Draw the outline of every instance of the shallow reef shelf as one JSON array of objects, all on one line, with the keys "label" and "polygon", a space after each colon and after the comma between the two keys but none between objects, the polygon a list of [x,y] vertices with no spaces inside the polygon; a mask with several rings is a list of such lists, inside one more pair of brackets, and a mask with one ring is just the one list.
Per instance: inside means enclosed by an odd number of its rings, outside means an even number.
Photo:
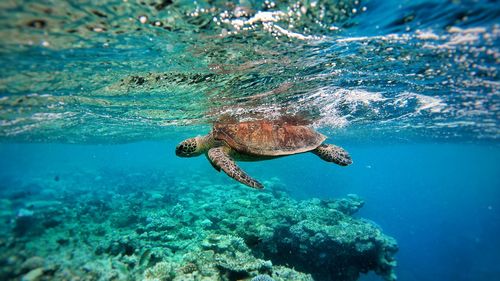
[{"label": "shallow reef shelf", "polygon": [[348,195],[345,199],[327,200],[313,199],[299,202],[289,196],[277,178],[264,183],[268,187],[263,191],[257,191],[237,185],[222,185],[196,174],[189,177],[174,177],[158,172],[101,176],[94,172],[61,175],[53,179],[40,178],[25,182],[9,183],[19,188],[2,189],[1,217],[11,222],[1,228],[0,250],[0,280],[98,280],[297,280],[357,280],[361,273],[373,271],[387,280],[395,280],[394,268],[396,264],[394,256],[398,248],[395,240],[382,232],[380,228],[367,220],[352,217],[364,203],[357,195]]}]

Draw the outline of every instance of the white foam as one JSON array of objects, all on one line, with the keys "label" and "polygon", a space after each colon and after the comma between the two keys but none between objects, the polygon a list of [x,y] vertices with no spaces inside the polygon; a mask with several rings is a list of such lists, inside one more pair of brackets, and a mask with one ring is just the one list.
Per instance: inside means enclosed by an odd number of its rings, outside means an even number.
[{"label": "white foam", "polygon": [[438,40],[440,39],[439,36],[434,33],[430,30],[423,31],[419,30],[418,30],[414,33],[416,33],[416,38],[417,38],[421,40]]},{"label": "white foam", "polygon": [[364,90],[360,89],[348,90],[342,89],[337,92],[337,93],[342,95],[343,99],[349,102],[350,103],[362,103],[362,104],[367,106],[374,102],[377,102],[386,100],[381,93],[375,92],[371,92]]},{"label": "white foam", "polygon": [[253,24],[259,22],[275,22],[279,21],[281,17],[282,17],[286,14],[285,13],[281,11],[265,12],[259,11],[251,18],[246,22],[249,24]]},{"label": "white foam", "polygon": [[339,42],[351,42],[362,41],[366,41],[368,40],[380,38],[380,36],[374,37],[369,37],[365,36],[363,37],[353,37],[337,39],[336,41]]},{"label": "white foam", "polygon": [[437,97],[433,97],[420,94],[414,93],[405,92],[397,96],[396,103],[406,107],[408,100],[415,99],[419,105],[415,110],[415,113],[419,113],[423,111],[427,111],[433,113],[441,113],[447,111],[447,105],[441,99]]},{"label": "white foam", "polygon": [[[288,17],[288,15],[281,11],[259,11],[254,15],[248,19],[246,19],[243,17],[239,17],[235,19],[231,19],[229,13],[226,11],[220,15],[220,22],[228,24],[232,26],[236,31],[245,30],[250,30],[255,27],[256,24],[262,24],[264,30],[276,36],[285,36],[289,38],[297,39],[302,40],[318,40],[324,38],[324,36],[312,36],[290,31],[276,24],[279,21]],[[232,34],[231,32],[227,32],[222,35]],[[218,22],[219,20],[216,19],[213,21]]]},{"label": "white foam", "polygon": [[459,45],[470,44],[474,43],[479,40],[479,35],[474,33],[459,33],[451,37],[450,41],[447,43],[445,44],[450,45]]},{"label": "white foam", "polygon": [[226,10],[226,12],[220,14],[221,22],[232,25],[235,29],[240,30],[246,25],[250,26],[259,23],[263,23],[276,22],[278,21],[286,14],[280,11],[266,12],[259,11],[252,17],[246,20],[243,18],[229,19],[229,14]]},{"label": "white foam", "polygon": [[282,35],[284,35],[290,38],[293,38],[301,40],[318,40],[324,37],[312,36],[307,36],[302,34],[289,31],[275,24],[274,23],[271,27],[273,28]]},{"label": "white foam", "polygon": [[36,121],[46,121],[60,119],[74,115],[75,114],[73,114],[66,112],[64,113],[36,113],[32,115],[31,119],[35,120]]},{"label": "white foam", "polygon": [[452,128],[470,126],[476,126],[477,124],[476,122],[470,121],[453,121],[451,122],[438,122],[433,124],[436,126],[441,127]]},{"label": "white foam", "polygon": [[324,87],[317,90],[317,92],[309,95],[301,100],[300,103],[311,104],[319,109],[321,118],[313,125],[316,127],[331,127],[336,128],[348,126],[348,116],[344,116],[339,110],[341,108],[348,108],[351,113],[353,113],[359,110],[368,110],[377,115],[379,108],[372,103],[381,102],[386,100],[381,93],[375,92],[371,92],[361,89],[355,89],[351,90],[328,87]]},{"label": "white foam", "polygon": [[[452,27],[448,29],[448,34],[445,34],[438,37],[439,40],[444,40],[445,42],[441,44],[434,45],[431,43],[425,43],[423,47],[429,49],[454,49],[458,46],[465,46],[478,44],[481,39],[490,40],[498,38],[499,34],[497,34],[495,27],[494,27],[489,34],[487,28],[483,27],[479,27],[464,29],[457,27]],[[422,31],[417,31],[415,37],[422,40],[436,39],[436,37],[428,33],[433,31],[427,31],[423,34]],[[488,48],[487,52],[495,52]]]},{"label": "white foam", "polygon": [[408,34],[387,34],[389,35],[377,36],[367,36],[357,37],[341,38],[336,40],[336,42],[341,43],[351,42],[364,41],[382,40],[383,41],[408,41],[412,36]]},{"label": "white foam", "polygon": [[486,32],[486,28],[482,27],[476,27],[472,28],[464,29],[457,27],[452,27],[448,29],[449,34],[450,33],[454,33],[469,34],[475,34],[484,33]]}]

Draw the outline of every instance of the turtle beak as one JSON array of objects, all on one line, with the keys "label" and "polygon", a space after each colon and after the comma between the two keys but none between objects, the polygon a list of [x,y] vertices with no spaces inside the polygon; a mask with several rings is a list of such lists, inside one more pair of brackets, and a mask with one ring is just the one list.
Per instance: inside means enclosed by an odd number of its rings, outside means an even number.
[{"label": "turtle beak", "polygon": [[175,152],[176,156],[182,156],[180,157],[184,156],[182,154],[182,148],[183,150],[182,144],[178,144],[180,145],[176,146],[176,148]]}]

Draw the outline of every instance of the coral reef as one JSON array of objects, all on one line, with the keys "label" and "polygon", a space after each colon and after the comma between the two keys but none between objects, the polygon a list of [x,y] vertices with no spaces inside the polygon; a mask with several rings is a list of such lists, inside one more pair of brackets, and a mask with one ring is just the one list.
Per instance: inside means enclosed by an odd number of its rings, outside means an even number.
[{"label": "coral reef", "polygon": [[274,279],[267,275],[259,275],[257,276],[253,277],[251,281],[274,281]]},{"label": "coral reef", "polygon": [[[185,177],[175,177],[158,171],[147,174],[117,174],[96,176],[97,171],[89,171],[88,174],[60,175],[66,185],[57,192],[53,192],[62,181],[38,182],[41,192],[16,196],[2,193],[1,218],[12,223],[0,228],[0,280],[138,280],[157,281],[217,280],[272,281],[355,280],[363,273],[372,271],[388,280],[394,280],[396,241],[382,232],[374,223],[351,216],[365,204],[358,196],[349,194],[345,199],[327,200],[314,199],[298,201],[290,197],[282,189],[278,179],[266,182],[267,190],[257,192],[235,185],[220,185],[196,174]],[[26,217],[30,223],[23,222]]]}]

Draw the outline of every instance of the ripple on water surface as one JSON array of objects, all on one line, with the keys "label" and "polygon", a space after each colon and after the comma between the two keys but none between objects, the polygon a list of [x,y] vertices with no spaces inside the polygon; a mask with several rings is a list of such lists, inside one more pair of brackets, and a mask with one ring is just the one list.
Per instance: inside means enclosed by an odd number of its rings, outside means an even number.
[{"label": "ripple on water surface", "polygon": [[0,135],[1,139],[76,142],[119,142],[155,138],[168,138],[183,130],[182,125],[202,126],[206,130],[211,122],[228,115],[245,120],[255,118],[277,118],[282,115],[299,115],[308,119],[313,126],[342,135],[361,138],[394,132],[423,137],[484,139],[498,139],[500,129],[499,118],[498,72],[500,28],[497,23],[500,8],[486,1],[471,3],[439,1],[420,3],[393,1],[246,1],[240,2],[120,1],[78,3],[73,1],[1,1],[0,6],[0,58],[3,69],[0,75]]}]

